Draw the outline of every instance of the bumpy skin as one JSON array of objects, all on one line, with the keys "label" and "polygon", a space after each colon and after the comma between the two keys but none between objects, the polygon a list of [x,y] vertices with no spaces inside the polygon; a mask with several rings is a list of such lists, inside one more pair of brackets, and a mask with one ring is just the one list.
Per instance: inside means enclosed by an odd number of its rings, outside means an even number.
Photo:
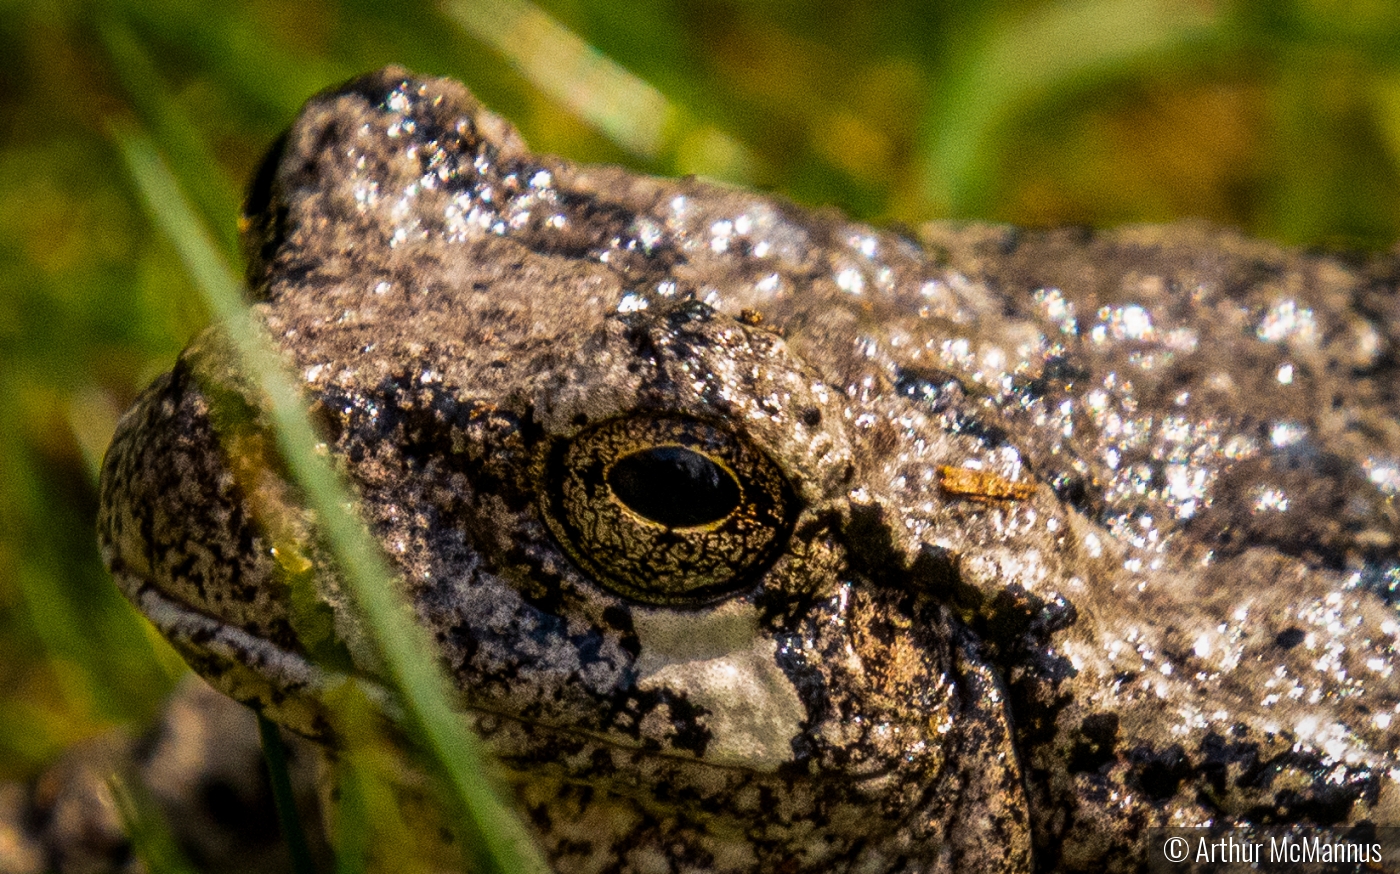
[{"label": "bumpy skin", "polygon": [[[561,871],[1005,871],[1133,868],[1145,859],[1146,829],[1159,825],[1396,822],[1400,689],[1396,676],[1400,447],[1395,260],[1348,263],[1189,225],[1098,233],[932,225],[911,238],[702,181],[653,179],[536,155],[459,85],[387,69],[313,99],[268,162],[250,200],[247,239],[256,311],[305,385],[335,457],[363,496],[363,510],[461,690],[465,714],[500,756],[549,857]],[[329,736],[317,695],[338,669],[374,675],[374,660],[277,465],[255,405],[215,334],[207,334],[127,413],[104,466],[103,553],[127,594],[215,685],[310,736]],[[601,422],[657,414],[692,416],[742,436],[773,460],[793,492],[791,532],[732,592],[700,604],[643,605],[582,572],[546,524],[551,452]],[[954,485],[956,469],[982,470],[990,497]]]}]

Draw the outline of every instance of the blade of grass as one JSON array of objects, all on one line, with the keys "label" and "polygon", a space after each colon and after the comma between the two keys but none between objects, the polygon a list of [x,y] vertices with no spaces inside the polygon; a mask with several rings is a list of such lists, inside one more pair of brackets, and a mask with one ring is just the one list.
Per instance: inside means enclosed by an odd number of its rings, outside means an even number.
[{"label": "blade of grass", "polygon": [[238,245],[233,219],[237,214],[241,202],[234,188],[222,174],[212,152],[184,112],[174,104],[150,60],[150,55],[126,26],[109,15],[98,19],[96,27],[113,69],[141,123],[155,135],[180,175],[180,182],[198,208],[206,226],[216,229],[218,243],[225,257],[237,257]]},{"label": "blade of grass", "polygon": [[548,871],[537,848],[516,816],[504,805],[485,776],[486,752],[451,704],[449,686],[427,637],[395,594],[394,575],[357,514],[352,493],[316,449],[319,443],[299,394],[265,335],[242,303],[241,288],[151,142],[141,132],[118,129],[113,132],[129,172],[156,224],[167,234],[238,353],[243,370],[264,391],[281,454],[305,496],[338,563],[343,583],[363,617],[383,663],[386,679],[403,706],[409,730],[421,746],[430,769],[443,783],[448,801],[462,819],[464,843],[476,870],[505,872]]},{"label": "blade of grass", "polygon": [[968,217],[983,212],[992,201],[999,149],[990,144],[997,127],[1021,106],[1097,74],[1127,71],[1144,62],[1205,40],[1216,32],[1221,18],[1208,7],[1181,0],[1076,0],[1037,8],[1034,12],[990,28],[971,44],[925,120],[924,183],[926,197],[939,213]]},{"label": "blade of grass", "polygon": [[362,776],[353,763],[343,761],[338,765],[337,784],[340,791],[340,801],[338,809],[338,827],[336,831],[336,874],[365,874],[368,851],[369,813],[362,782]]},{"label": "blade of grass", "polygon": [[260,738],[282,835],[286,842],[294,874],[316,874],[302,820],[298,815],[288,767],[286,749],[277,726],[260,712],[257,716]]},{"label": "blade of grass", "polygon": [[507,58],[530,82],[623,149],[646,160],[656,162],[664,155],[673,156],[685,171],[741,183],[754,174],[758,159],[749,148],[722,130],[700,121],[654,86],[590,44],[530,0],[497,0],[491,3],[443,0],[441,9],[454,23]]},{"label": "blade of grass", "polygon": [[135,853],[151,874],[194,874],[194,869],[179,847],[158,805],[147,795],[138,782],[114,773],[107,779],[108,789]]},{"label": "blade of grass", "polygon": [[357,67],[313,51],[283,50],[282,46],[296,43],[269,37],[266,18],[251,13],[247,4],[203,4],[172,0],[125,0],[114,4],[91,4],[114,7],[141,34],[167,50],[176,47],[200,71],[236,97],[236,104],[257,118],[284,120],[294,115],[306,96],[355,73]]},{"label": "blade of grass", "polygon": [[461,26],[509,58],[538,87],[560,101],[631,153],[654,160],[665,144],[678,113],[664,95],[591,46],[532,3],[522,0],[507,0],[486,4],[453,1],[443,4],[444,11]]}]

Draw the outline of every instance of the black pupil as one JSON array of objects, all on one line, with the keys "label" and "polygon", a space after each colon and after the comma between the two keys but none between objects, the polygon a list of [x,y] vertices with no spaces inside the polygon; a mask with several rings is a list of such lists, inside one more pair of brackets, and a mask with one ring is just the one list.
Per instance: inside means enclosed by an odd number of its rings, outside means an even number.
[{"label": "black pupil", "polygon": [[617,461],[607,473],[607,483],[616,497],[637,514],[669,528],[684,528],[707,524],[726,518],[740,503],[739,485],[730,473],[700,453],[679,446],[663,446],[632,453]]}]

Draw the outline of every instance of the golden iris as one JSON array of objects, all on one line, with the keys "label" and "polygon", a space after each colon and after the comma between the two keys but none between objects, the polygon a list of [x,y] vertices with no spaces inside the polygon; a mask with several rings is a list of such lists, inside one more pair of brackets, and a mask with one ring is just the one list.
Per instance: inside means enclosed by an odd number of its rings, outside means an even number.
[{"label": "golden iris", "polygon": [[708,602],[749,584],[766,567],[787,537],[795,503],[790,487],[773,461],[746,439],[718,425],[683,415],[649,415],[607,420],[554,448],[546,469],[547,482],[542,507],[549,527],[571,558],[603,586],[623,596],[649,604],[685,605]]}]

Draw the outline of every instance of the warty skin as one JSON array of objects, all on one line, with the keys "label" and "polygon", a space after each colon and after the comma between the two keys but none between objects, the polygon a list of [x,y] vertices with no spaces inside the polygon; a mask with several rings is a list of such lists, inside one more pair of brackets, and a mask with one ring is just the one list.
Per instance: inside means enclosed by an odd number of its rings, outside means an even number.
[{"label": "warty skin", "polygon": [[[461,693],[464,715],[497,755],[547,855],[560,871],[1134,871],[1156,826],[1396,823],[1400,697],[1395,673],[1399,447],[1397,262],[1305,254],[1193,224],[1096,232],[937,224],[899,235],[710,182],[653,178],[531,154],[515,132],[454,83],[387,68],[314,98],[267,161],[249,200],[245,238],[255,310],[302,381],[333,456],[362,496],[362,510]],[[125,592],[213,685],[309,737],[334,740],[319,697],[338,670],[374,677],[376,661],[273,451],[257,404],[215,328],[198,338],[124,418],[104,464],[100,532],[104,557]],[[617,458],[663,446],[703,456],[738,498],[735,529],[764,537],[699,542],[639,515],[612,474]],[[574,471],[601,445],[595,473]]]}]

